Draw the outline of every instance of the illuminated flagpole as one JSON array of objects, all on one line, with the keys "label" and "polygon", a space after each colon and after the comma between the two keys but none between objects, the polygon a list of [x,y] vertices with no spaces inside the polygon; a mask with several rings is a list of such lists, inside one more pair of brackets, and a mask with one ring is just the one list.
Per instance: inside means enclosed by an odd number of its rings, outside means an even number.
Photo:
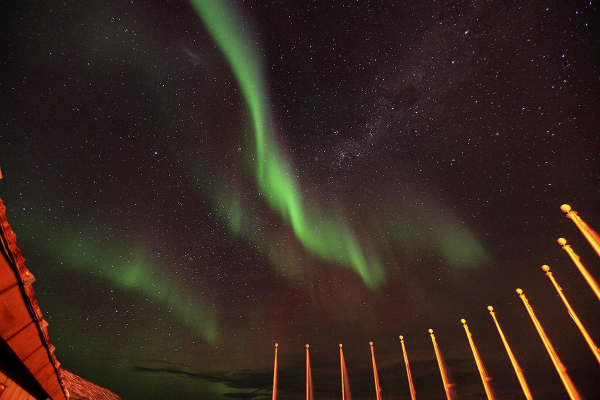
[{"label": "illuminated flagpole", "polygon": [[568,242],[563,238],[559,238],[558,242],[562,247],[568,254],[577,267],[578,269],[594,292],[600,301],[600,287],[597,282],[588,272],[584,265],[581,263],[580,258],[574,251],[571,246],[566,244]]},{"label": "illuminated flagpole", "polygon": [[412,376],[410,371],[409,362],[403,338],[403,336],[399,336],[399,338],[401,342],[403,353],[405,363],[410,390],[411,398],[411,400],[416,400],[416,394],[413,383]]},{"label": "illuminated flagpole", "polygon": [[372,357],[372,361],[374,377],[376,394],[376,398],[377,400],[381,400],[381,389],[378,376],[375,359],[373,344],[373,342],[369,342]]},{"label": "illuminated flagpole", "polygon": [[309,376],[310,372],[309,361],[309,344],[306,344],[306,400],[309,400]]},{"label": "illuminated flagpole", "polygon": [[566,213],[567,218],[569,218],[573,221],[596,252],[600,257],[600,238],[596,232],[595,232],[579,217],[577,212],[572,210],[569,204],[564,204],[561,206],[561,210]]},{"label": "illuminated flagpole", "polygon": [[339,344],[340,354],[341,373],[342,389],[342,400],[351,400],[351,395],[347,371],[343,354],[342,345],[343,344]]},{"label": "illuminated flagpole", "polygon": [[571,400],[581,400],[581,398],[569,377],[564,366],[560,360],[552,345],[535,315],[532,308],[529,303],[522,290],[519,287],[516,291],[523,302],[542,341],[566,389]]},{"label": "illuminated flagpole", "polygon": [[565,305],[567,309],[569,314],[576,324],[584,337],[588,345],[592,351],[598,362],[600,365],[600,350],[595,344],[585,328],[571,307],[565,296],[562,291],[562,288],[558,284],[554,278],[549,266],[547,265],[543,265],[542,268],[551,281],[562,300]]},{"label": "illuminated flagpole", "polygon": [[520,384],[527,400],[533,400],[533,398],[526,382],[524,376],[520,367],[510,348],[508,343],[499,324],[497,320],[492,306],[488,306],[488,309],[494,321],[500,336],[505,347],[512,365],[514,369]]},{"label": "illuminated flagpole", "polygon": [[276,400],[277,386],[277,359],[278,343],[275,343],[275,357],[274,366],[273,385],[272,396],[272,400]]},{"label": "illuminated flagpole", "polygon": [[446,370],[445,369],[443,363],[434,334],[432,329],[429,329],[429,331],[432,341],[437,360],[441,375],[447,400],[452,400],[451,385],[447,376]]},{"label": "illuminated flagpole", "polygon": [[341,376],[341,379],[342,400],[346,400],[345,393],[345,373],[343,351],[342,349],[343,345],[339,343],[340,355]]},{"label": "illuminated flagpole", "polygon": [[306,400],[313,400],[313,396],[312,377],[310,365],[309,352],[309,344],[306,344]]},{"label": "illuminated flagpole", "polygon": [[488,400],[494,400],[494,396],[489,382],[491,379],[488,375],[473,340],[472,335],[470,332],[465,319],[461,319],[461,324],[462,322],[464,328],[476,363]]}]

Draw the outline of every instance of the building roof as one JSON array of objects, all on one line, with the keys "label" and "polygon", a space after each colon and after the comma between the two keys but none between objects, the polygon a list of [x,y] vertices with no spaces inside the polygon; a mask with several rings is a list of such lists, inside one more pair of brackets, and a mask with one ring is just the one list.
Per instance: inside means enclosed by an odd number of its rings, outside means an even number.
[{"label": "building roof", "polygon": [[5,216],[6,208],[0,198],[0,336],[2,340],[0,352],[4,361],[0,365],[0,371],[35,398],[58,400],[66,400],[70,396],[61,375],[60,365],[54,354],[54,347],[50,341],[46,322],[36,300],[32,284],[36,279],[25,265],[25,260],[16,244],[16,235],[12,230]]}]

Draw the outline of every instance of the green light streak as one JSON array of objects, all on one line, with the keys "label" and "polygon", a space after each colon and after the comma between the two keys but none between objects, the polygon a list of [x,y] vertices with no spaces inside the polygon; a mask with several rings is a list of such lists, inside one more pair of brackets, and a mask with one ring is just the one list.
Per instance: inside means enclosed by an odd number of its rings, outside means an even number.
[{"label": "green light streak", "polygon": [[452,267],[457,268],[474,267],[484,262],[489,262],[489,258],[476,239],[465,229],[457,229],[448,221],[441,221],[438,229],[436,233],[437,240],[440,245],[444,259]]},{"label": "green light streak", "polygon": [[[216,345],[218,338],[216,323],[211,311],[195,296],[187,292],[173,279],[163,278],[158,265],[148,254],[146,249],[123,237],[110,240],[87,229],[72,227],[70,225],[60,226],[54,221],[50,229],[44,224],[26,224],[19,230],[25,230],[18,240],[54,259],[61,260],[64,266],[75,271],[86,271],[124,291],[140,291],[142,295],[170,312],[178,320],[189,326],[209,344]],[[27,232],[27,226],[36,226],[35,232]],[[83,236],[80,232],[86,232]],[[84,235],[87,239],[81,239]]]},{"label": "green light streak", "polygon": [[268,104],[261,63],[254,46],[244,32],[244,24],[226,1],[191,0],[192,3],[208,31],[229,63],[241,89],[251,117],[255,141],[255,150],[254,167],[258,186],[272,208],[276,210],[291,227],[296,237],[308,251],[325,261],[339,263],[353,268],[370,288],[374,288],[385,282],[385,272],[379,259],[375,257],[367,258],[357,238],[341,216],[323,213],[313,206],[313,212],[309,214],[307,205],[303,202],[299,184],[290,166],[286,162],[273,137],[270,110]]},{"label": "green light streak", "polygon": [[[385,205],[375,217],[381,230],[386,232],[386,236],[390,238],[390,243],[400,244],[402,252],[408,254],[414,258],[426,254],[431,253],[431,249],[435,249],[437,254],[451,267],[457,269],[472,268],[490,263],[491,259],[474,235],[455,218],[442,214],[439,210],[425,209],[421,206],[402,204],[403,213],[400,213],[397,203],[393,206]],[[392,203],[388,198],[387,202]]]}]

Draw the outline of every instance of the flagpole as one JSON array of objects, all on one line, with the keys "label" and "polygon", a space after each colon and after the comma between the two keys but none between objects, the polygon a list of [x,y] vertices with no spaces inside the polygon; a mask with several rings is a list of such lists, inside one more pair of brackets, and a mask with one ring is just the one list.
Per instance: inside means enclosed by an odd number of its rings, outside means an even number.
[{"label": "flagpole", "polygon": [[403,336],[399,336],[399,338],[401,342],[403,353],[406,368],[410,391],[411,396],[411,400],[416,400],[416,394],[413,383],[412,376],[410,371],[409,362],[404,342]]},{"label": "flagpole", "polygon": [[564,204],[560,207],[563,212],[567,213],[567,218],[569,218],[573,221],[596,252],[600,257],[600,240],[595,232],[579,217],[577,212],[572,210],[570,205]]},{"label": "flagpole", "polygon": [[494,400],[494,396],[489,382],[491,379],[488,375],[473,340],[472,335],[470,332],[465,319],[461,319],[461,323],[462,323],[466,333],[473,355],[485,390],[488,400]]},{"label": "flagpole", "polygon": [[374,377],[376,394],[376,398],[377,400],[381,400],[381,387],[380,387],[378,375],[376,365],[375,357],[374,353],[373,342],[369,342],[372,357],[372,361]]},{"label": "flagpole", "polygon": [[557,241],[568,254],[577,267],[580,272],[583,276],[588,284],[594,292],[598,299],[600,300],[600,287],[597,282],[589,273],[583,264],[581,263],[580,258],[574,251],[571,246],[566,244],[568,242],[563,238],[559,238]]},{"label": "flagpole", "polygon": [[310,366],[309,351],[309,344],[306,344],[306,400],[313,400],[312,385],[312,379]]},{"label": "flagpole", "polygon": [[560,360],[552,345],[535,315],[532,308],[529,303],[522,290],[519,287],[516,291],[523,302],[542,341],[559,375],[564,386],[568,393],[571,400],[581,400],[581,398],[569,377],[564,366]]},{"label": "flagpole", "polygon": [[488,309],[494,321],[502,341],[508,354],[509,358],[514,369],[516,374],[525,396],[527,400],[533,400],[531,393],[525,380],[525,378],[519,365],[510,348],[508,343],[498,322],[496,318],[495,313],[492,306],[488,306]]},{"label": "flagpole", "polygon": [[345,400],[345,389],[344,370],[344,360],[342,348],[344,346],[341,344],[339,344],[340,356],[341,379],[341,380],[342,400]]},{"label": "flagpole", "polygon": [[309,400],[309,344],[306,344],[306,400]]},{"label": "flagpole", "polygon": [[275,357],[274,366],[273,385],[272,396],[272,400],[276,400],[277,386],[277,359],[278,343],[275,343]]},{"label": "flagpole", "polygon": [[560,287],[554,278],[549,266],[547,265],[543,265],[542,268],[551,281],[566,307],[569,314],[578,327],[588,345],[592,351],[598,362],[600,365],[600,350],[595,344],[585,328],[571,307]]},{"label": "flagpole", "polygon": [[450,384],[446,375],[446,372],[444,368],[443,363],[434,334],[432,329],[429,329],[429,331],[432,341],[437,360],[441,375],[447,400],[452,400],[452,396],[450,390]]}]

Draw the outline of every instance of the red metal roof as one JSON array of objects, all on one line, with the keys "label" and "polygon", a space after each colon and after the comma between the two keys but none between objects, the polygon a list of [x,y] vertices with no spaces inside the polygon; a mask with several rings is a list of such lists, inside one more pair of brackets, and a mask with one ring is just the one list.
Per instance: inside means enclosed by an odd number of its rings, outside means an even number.
[{"label": "red metal roof", "polygon": [[16,237],[7,220],[5,214],[6,208],[0,198],[0,337],[3,342],[3,348],[6,353],[13,353],[15,361],[8,365],[0,363],[0,371],[29,392],[34,397],[49,398],[53,400],[65,400],[70,398],[61,375],[60,364],[54,355],[54,347],[50,341],[47,328],[48,324],[44,319],[36,299],[31,285],[35,280],[33,274],[26,268],[22,254],[16,244]]}]

